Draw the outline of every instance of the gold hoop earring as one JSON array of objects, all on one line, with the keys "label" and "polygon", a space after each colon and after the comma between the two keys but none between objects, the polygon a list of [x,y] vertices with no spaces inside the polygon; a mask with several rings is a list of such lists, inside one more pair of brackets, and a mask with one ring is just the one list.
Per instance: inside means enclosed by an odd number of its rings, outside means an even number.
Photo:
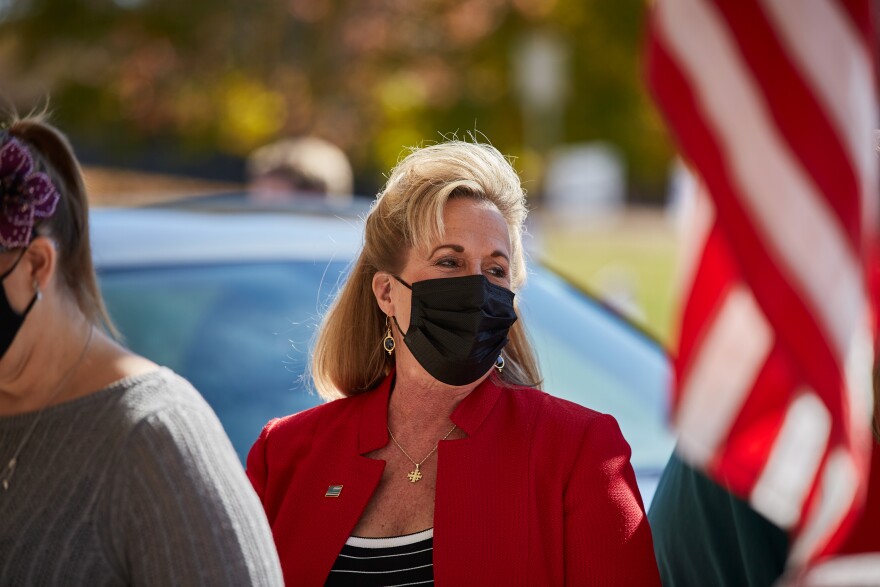
[{"label": "gold hoop earring", "polygon": [[502,355],[499,355],[495,362],[494,366],[499,373],[501,373],[505,365],[505,361]]},{"label": "gold hoop earring", "polygon": [[392,334],[389,317],[386,314],[386,334],[383,340],[383,347],[390,357],[392,355],[395,348],[395,342]]}]

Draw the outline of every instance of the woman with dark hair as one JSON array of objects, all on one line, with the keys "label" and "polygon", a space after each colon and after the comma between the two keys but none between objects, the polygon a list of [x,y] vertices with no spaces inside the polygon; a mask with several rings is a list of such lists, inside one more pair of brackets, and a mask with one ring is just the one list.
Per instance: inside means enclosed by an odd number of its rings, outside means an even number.
[{"label": "woman with dark hair", "polygon": [[120,346],[113,338],[114,330],[103,304],[91,259],[86,196],[79,167],[68,142],[59,131],[37,118],[15,119],[0,132],[0,521],[0,585],[277,585],[282,583],[270,532],[260,506],[214,413],[187,381]]}]

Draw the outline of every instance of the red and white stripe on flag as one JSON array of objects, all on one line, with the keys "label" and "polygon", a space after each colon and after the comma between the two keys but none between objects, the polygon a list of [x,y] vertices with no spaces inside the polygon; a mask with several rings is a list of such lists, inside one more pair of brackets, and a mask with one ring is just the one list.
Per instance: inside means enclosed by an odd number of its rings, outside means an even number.
[{"label": "red and white stripe on flag", "polygon": [[878,219],[877,156],[873,147],[877,107],[868,1],[798,0],[657,0],[651,10],[647,71],[650,88],[686,160],[699,178],[698,217],[691,240],[696,249],[686,277],[676,365],[677,384],[673,399],[680,454],[793,535],[790,563],[795,569],[831,555],[859,512],[863,500],[870,436],[873,329],[867,271]]}]

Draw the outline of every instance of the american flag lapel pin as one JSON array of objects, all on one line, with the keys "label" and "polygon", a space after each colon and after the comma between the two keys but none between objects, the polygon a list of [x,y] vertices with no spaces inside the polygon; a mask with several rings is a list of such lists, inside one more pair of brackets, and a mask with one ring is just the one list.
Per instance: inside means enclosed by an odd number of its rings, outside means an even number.
[{"label": "american flag lapel pin", "polygon": [[343,485],[330,485],[325,493],[325,497],[339,497],[343,488]]}]

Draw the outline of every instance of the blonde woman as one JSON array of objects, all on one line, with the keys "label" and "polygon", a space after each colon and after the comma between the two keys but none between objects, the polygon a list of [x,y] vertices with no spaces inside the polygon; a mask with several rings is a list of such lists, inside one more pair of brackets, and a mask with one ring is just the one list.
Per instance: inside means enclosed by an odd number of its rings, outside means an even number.
[{"label": "blonde woman", "polygon": [[648,524],[629,461],[630,451],[613,418],[538,391],[541,376],[513,299],[527,277],[521,239],[526,210],[519,178],[506,159],[492,146],[451,141],[414,152],[397,166],[366,220],[364,248],[342,290],[322,323],[311,368],[317,389],[330,403],[267,424],[248,457],[248,473],[267,511],[288,585],[405,585],[438,583],[448,585],[659,585]]},{"label": "blonde woman", "polygon": [[192,387],[174,373],[136,355],[115,342],[91,260],[87,200],[79,167],[67,140],[55,128],[38,119],[16,119],[0,131],[0,585],[282,585],[281,572],[263,512],[214,413]]}]

